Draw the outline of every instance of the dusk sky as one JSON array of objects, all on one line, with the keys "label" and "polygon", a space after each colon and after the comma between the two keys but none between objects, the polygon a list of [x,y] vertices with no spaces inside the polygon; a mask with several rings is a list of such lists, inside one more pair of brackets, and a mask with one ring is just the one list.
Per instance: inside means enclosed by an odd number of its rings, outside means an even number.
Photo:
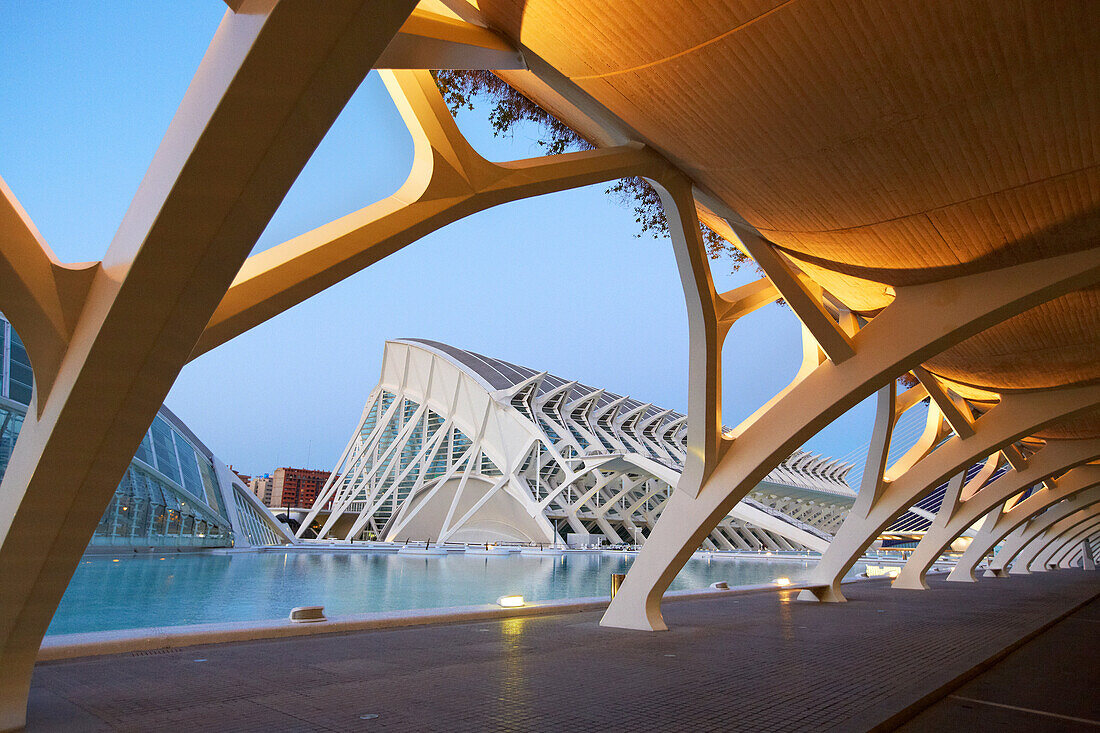
[{"label": "dusk sky", "polygon": [[[640,237],[631,211],[605,194],[606,184],[502,206],[451,225],[196,360],[184,369],[166,402],[219,457],[246,473],[265,473],[285,464],[330,469],[357,423],[364,402],[378,379],[384,340],[413,336],[437,340],[683,411],[686,407],[686,313],[669,240]],[[221,0],[191,0],[182,3],[70,2],[6,2],[0,36],[0,172],[60,259],[69,262],[101,259],[226,8]],[[369,75],[308,164],[255,248],[260,251],[384,197],[400,187],[409,169],[413,145],[377,74]],[[791,311],[772,305],[737,323],[727,340],[724,357],[724,423],[734,426],[784,386],[796,372],[800,353],[798,324]],[[505,139],[492,137],[484,109],[463,114],[458,122],[476,148],[492,160],[538,156],[534,128]],[[808,444],[814,450],[841,457],[861,445],[869,433],[871,410],[866,402]],[[720,291],[757,278],[751,267],[731,277],[728,259],[712,263]]]}]

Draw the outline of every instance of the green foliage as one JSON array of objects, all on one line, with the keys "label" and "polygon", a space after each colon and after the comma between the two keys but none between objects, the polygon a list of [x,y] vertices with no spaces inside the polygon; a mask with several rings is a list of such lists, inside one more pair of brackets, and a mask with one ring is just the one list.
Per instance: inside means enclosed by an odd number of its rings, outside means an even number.
[{"label": "green foliage", "polygon": [[[492,106],[489,112],[489,122],[495,136],[511,133],[517,124],[524,122],[534,123],[542,136],[536,142],[550,155],[595,148],[590,142],[492,73],[487,71],[442,70],[432,72],[448,109],[455,115],[462,109],[475,110],[477,102],[488,101]],[[655,238],[669,236],[669,228],[658,193],[645,179],[635,177],[620,180],[606,191],[626,206],[632,207],[640,230],[635,236],[640,237],[647,233]],[[701,232],[709,258],[729,258],[733,271],[751,260],[736,247],[701,222]]]},{"label": "green foliage", "polygon": [[897,379],[897,384],[903,388],[911,388],[916,386],[920,383],[915,376],[910,372],[906,372]]},{"label": "green foliage", "polygon": [[517,91],[491,72],[485,71],[444,70],[433,72],[438,87],[453,115],[462,109],[475,110],[475,101],[486,100],[493,104],[489,114],[489,122],[495,136],[512,132],[513,128],[521,122],[533,122],[543,136],[537,142],[545,151],[547,155],[555,155],[571,151],[591,149],[595,147],[582,138],[577,133]]},{"label": "green foliage", "polygon": [[[664,213],[659,194],[644,178],[634,177],[620,180],[606,191],[626,205],[634,207],[635,220],[641,231],[634,236],[640,237],[644,234],[649,234],[656,238],[669,236],[668,221]],[[743,264],[753,262],[743,252],[701,221],[700,227],[702,238],[708,255],[712,260],[727,256],[731,261],[731,270],[737,270]]]}]

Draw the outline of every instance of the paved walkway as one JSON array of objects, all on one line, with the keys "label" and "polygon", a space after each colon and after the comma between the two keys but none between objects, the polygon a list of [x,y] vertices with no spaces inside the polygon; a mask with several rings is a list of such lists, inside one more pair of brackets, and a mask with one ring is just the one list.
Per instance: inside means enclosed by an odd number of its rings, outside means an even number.
[{"label": "paved walkway", "polygon": [[[899,591],[875,580],[846,587],[847,605],[798,604],[789,591],[665,604],[671,632],[654,634],[598,628],[595,612],[545,617],[273,640],[41,664],[35,672],[29,712],[30,730],[100,730],[477,731],[734,731],[869,730],[920,700],[937,700],[950,682],[1041,627],[1100,594],[1100,573],[1066,570],[963,585],[932,579],[933,591]],[[1086,648],[1085,660],[1095,659],[1097,635],[1094,631],[1059,642]]]},{"label": "paved walkway", "polygon": [[1031,733],[1054,733],[1064,731],[1100,731],[1100,599],[1095,601],[1049,629],[970,682],[956,689],[901,728],[904,733],[928,733],[944,731],[1027,731]]}]

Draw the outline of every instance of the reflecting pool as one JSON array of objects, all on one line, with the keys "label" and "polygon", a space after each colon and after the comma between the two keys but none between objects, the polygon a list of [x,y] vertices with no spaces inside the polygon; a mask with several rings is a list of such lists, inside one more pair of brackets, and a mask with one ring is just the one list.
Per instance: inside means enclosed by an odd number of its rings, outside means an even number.
[{"label": "reflecting pool", "polygon": [[[144,627],[286,618],[292,606],[324,605],[328,616],[398,610],[424,609],[492,603],[502,595],[520,594],[529,602],[607,595],[611,573],[625,572],[635,558],[611,553],[552,556],[469,556],[461,554],[433,557],[339,551],[327,552],[266,552],[262,553],[147,555],[120,558],[84,557],[49,628],[48,635]],[[690,560],[672,584],[671,590],[704,588],[717,581],[726,581],[731,586],[767,583],[784,576],[796,582],[812,568],[817,559],[712,557]]]}]

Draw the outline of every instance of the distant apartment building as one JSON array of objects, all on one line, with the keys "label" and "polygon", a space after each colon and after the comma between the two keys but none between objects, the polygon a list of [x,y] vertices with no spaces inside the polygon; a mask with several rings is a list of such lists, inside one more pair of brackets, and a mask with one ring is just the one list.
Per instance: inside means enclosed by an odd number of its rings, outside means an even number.
[{"label": "distant apartment building", "polygon": [[331,472],[323,470],[305,469],[284,467],[276,469],[274,473],[272,490],[274,496],[279,498],[279,506],[286,508],[308,508],[312,507],[318,495],[324,486]]},{"label": "distant apartment building", "polygon": [[249,483],[250,490],[265,506],[272,507],[279,506],[280,495],[275,492],[274,487],[274,479],[269,473],[262,476],[257,476],[251,479]]}]

